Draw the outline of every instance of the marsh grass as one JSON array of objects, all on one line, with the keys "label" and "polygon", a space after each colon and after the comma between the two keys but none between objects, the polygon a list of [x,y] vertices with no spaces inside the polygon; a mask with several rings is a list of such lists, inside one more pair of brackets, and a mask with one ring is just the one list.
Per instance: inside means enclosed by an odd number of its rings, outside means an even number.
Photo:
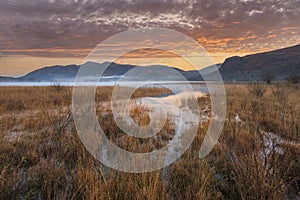
[{"label": "marsh grass", "polygon": [[[72,116],[68,107],[71,103],[72,88],[62,87],[59,91],[50,89],[46,87],[1,87],[0,100],[1,119],[0,128],[0,199],[295,199],[300,197],[300,152],[298,148],[287,143],[281,144],[274,143],[267,150],[263,132],[272,132],[287,140],[300,142],[300,106],[299,102],[300,88],[298,84],[271,84],[269,85],[226,85],[227,97],[227,119],[219,142],[208,156],[202,160],[198,158],[199,150],[209,124],[209,120],[200,124],[198,128],[198,132],[191,146],[180,159],[165,169],[149,173],[133,174],[120,172],[107,168],[97,161],[85,148],[77,135]],[[161,148],[171,139],[174,132],[174,125],[170,118],[156,139],[144,140],[130,137],[122,132],[115,123],[112,115],[107,108],[107,113],[103,116],[98,113],[98,119],[106,134],[112,142],[127,150],[135,152],[146,152]],[[133,118],[137,117],[137,123],[148,124],[147,108],[135,108],[132,113]],[[96,97],[99,102],[109,100],[112,89],[103,87]],[[147,96],[147,93],[154,95],[167,92],[153,89],[136,91],[135,97]],[[200,109],[208,109],[210,101],[207,97],[198,99]],[[237,113],[243,122],[234,121]],[[264,92],[256,92],[262,88]],[[203,114],[210,114],[207,110]]]}]

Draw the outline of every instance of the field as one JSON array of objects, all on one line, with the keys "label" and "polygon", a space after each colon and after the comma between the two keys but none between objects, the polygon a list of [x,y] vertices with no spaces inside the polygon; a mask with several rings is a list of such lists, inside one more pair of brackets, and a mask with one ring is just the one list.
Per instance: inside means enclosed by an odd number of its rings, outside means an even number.
[{"label": "field", "polygon": [[[70,108],[72,100],[72,88],[59,86],[45,87],[0,87],[0,199],[300,199],[300,85],[286,83],[272,84],[226,85],[227,101],[227,116],[221,137],[211,153],[203,159],[199,159],[199,150],[210,122],[210,103],[209,96],[198,97],[198,101],[200,109],[199,115],[208,119],[201,121],[198,127],[196,136],[191,146],[180,159],[168,167],[158,171],[139,174],[124,173],[106,167],[97,161],[85,148],[77,134]],[[168,119],[158,136],[152,139],[138,139],[124,134],[115,123],[111,110],[103,103],[110,101],[112,87],[98,87],[96,95],[97,107],[98,120],[108,138],[122,148],[134,152],[147,152],[166,146],[176,133],[174,121]],[[130,109],[130,115],[136,123],[142,126],[149,123],[148,107],[136,107]],[[148,88],[137,90],[133,95],[133,99],[144,97],[165,95],[170,93],[168,89]]]}]

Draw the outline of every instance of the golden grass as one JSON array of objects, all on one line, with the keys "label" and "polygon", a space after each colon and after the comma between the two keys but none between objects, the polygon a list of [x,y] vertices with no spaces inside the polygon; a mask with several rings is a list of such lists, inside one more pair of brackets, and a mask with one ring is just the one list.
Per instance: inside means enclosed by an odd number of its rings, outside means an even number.
[{"label": "golden grass", "polygon": [[[262,151],[265,145],[263,132],[273,132],[287,140],[300,141],[300,85],[294,84],[273,84],[269,85],[226,85],[228,109],[226,122],[219,143],[205,159],[200,160],[197,155],[210,121],[199,126],[197,135],[191,146],[184,154],[181,159],[164,169],[150,173],[134,174],[125,173],[110,169],[104,166],[96,160],[86,150],[76,133],[75,127],[70,112],[66,107],[71,104],[72,88],[64,87],[59,90],[45,87],[6,87],[0,88],[0,108],[1,112],[0,137],[0,199],[292,199],[300,196],[300,152],[298,148],[288,143],[284,144],[274,144],[267,153]],[[135,152],[146,152],[163,147],[174,133],[174,123],[168,119],[156,142],[153,138],[147,140],[130,137],[123,133],[114,122],[112,114],[108,112],[106,116],[99,116],[99,122],[104,131],[111,141],[123,148]],[[148,121],[147,109],[135,108],[132,112],[132,117],[142,125],[146,125]],[[151,89],[147,90],[139,90],[134,94],[134,98],[148,95],[153,96],[169,92],[165,90]],[[96,97],[99,102],[109,100],[112,88],[102,87]],[[209,105],[209,99],[201,98],[198,103],[201,109]],[[234,121],[237,114],[243,122]],[[278,152],[279,147],[283,152]]]}]

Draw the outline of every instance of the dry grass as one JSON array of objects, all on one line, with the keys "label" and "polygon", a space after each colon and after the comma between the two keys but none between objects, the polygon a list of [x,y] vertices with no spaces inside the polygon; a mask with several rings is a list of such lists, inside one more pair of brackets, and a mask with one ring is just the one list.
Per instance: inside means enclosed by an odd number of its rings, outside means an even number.
[{"label": "dry grass", "polygon": [[[67,106],[71,105],[72,99],[72,95],[73,87],[54,86],[49,87],[1,87],[0,110],[1,113],[17,113],[27,111],[32,111],[43,110],[51,108],[55,108],[59,106]],[[145,96],[157,96],[163,94],[171,94],[170,90],[162,88],[139,88],[133,93],[132,98],[137,98]],[[106,101],[110,101],[113,91],[113,87],[97,87],[96,91],[95,98],[97,102]],[[124,91],[126,88],[124,86]]]},{"label": "dry grass", "polygon": [[[131,174],[115,171],[104,166],[92,157],[85,149],[76,133],[71,113],[67,108],[71,102],[71,88],[65,87],[59,89],[43,87],[32,88],[28,87],[6,87],[0,88],[0,109],[1,113],[0,136],[0,199],[292,199],[300,196],[300,149],[288,143],[280,144],[275,143],[265,152],[264,132],[272,132],[287,140],[300,141],[300,104],[298,103],[300,94],[300,85],[292,84],[269,85],[226,85],[228,107],[227,118],[219,143],[205,159],[200,160],[197,155],[210,121],[199,125],[198,133],[191,146],[179,160],[167,168],[155,172],[138,174]],[[146,152],[161,148],[171,139],[174,132],[174,123],[169,119],[155,141],[153,137],[146,140],[127,136],[120,130],[114,122],[112,114],[108,113],[99,117],[99,121],[106,134],[114,143],[127,150],[139,152]],[[132,117],[136,118],[136,122],[146,126],[148,122],[147,108],[135,108],[132,112]],[[135,91],[134,98],[148,95],[153,96],[169,92],[164,90],[151,89]],[[102,87],[97,95],[97,101],[109,101],[112,88]],[[200,109],[209,106],[209,100],[202,97],[199,101]],[[242,122],[235,120],[237,113]]]}]

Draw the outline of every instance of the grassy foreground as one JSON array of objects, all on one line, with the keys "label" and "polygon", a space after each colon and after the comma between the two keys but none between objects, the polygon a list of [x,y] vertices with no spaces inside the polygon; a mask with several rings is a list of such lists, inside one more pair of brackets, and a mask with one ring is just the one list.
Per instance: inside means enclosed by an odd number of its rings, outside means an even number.
[{"label": "grassy foreground", "polygon": [[[166,168],[155,172],[139,174],[132,174],[115,171],[104,166],[96,160],[88,153],[77,135],[71,113],[68,107],[71,103],[72,88],[64,87],[4,87],[0,89],[0,199],[294,199],[300,196],[300,111],[299,99],[300,95],[300,85],[294,84],[274,84],[270,85],[256,84],[254,85],[226,85],[227,99],[227,119],[219,142],[211,153],[204,159],[198,159],[199,150],[209,124],[209,120],[199,125],[197,135],[192,145],[178,161]],[[164,146],[174,133],[172,122],[168,121],[160,133],[160,140],[139,140],[135,138],[125,136],[113,121],[113,117],[107,108],[105,116],[99,115],[99,122],[109,138],[123,148],[135,152],[146,152]],[[148,123],[147,108],[134,108],[131,112],[131,116],[141,125]],[[170,92],[163,89],[140,89],[134,93],[134,97],[155,96]],[[110,101],[112,87],[99,88],[96,97],[97,102]],[[205,105],[209,106],[209,98],[201,98],[199,102],[201,109]],[[266,133],[273,133],[278,137],[272,137]],[[99,108],[98,113],[105,112]]]}]

